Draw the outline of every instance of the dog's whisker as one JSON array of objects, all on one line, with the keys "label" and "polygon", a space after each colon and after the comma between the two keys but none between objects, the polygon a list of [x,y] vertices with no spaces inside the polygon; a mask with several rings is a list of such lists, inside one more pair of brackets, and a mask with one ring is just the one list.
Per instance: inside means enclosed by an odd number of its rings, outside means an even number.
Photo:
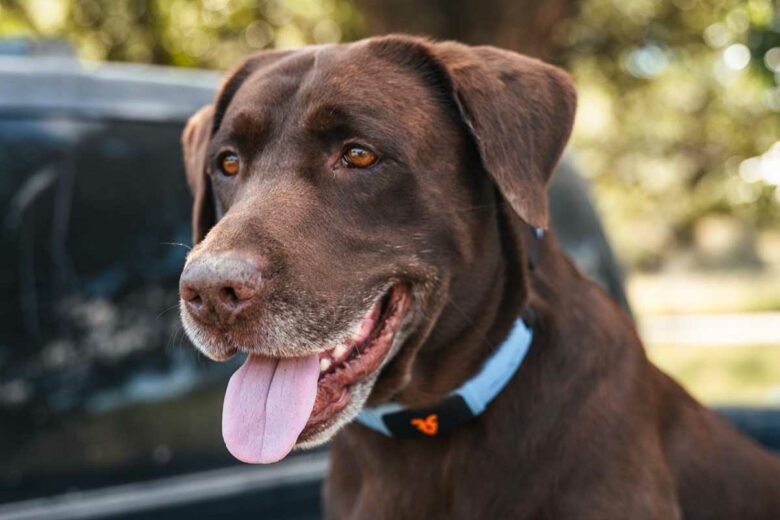
[{"label": "dog's whisker", "polygon": [[182,329],[181,325],[176,326],[168,335],[168,340],[167,340],[165,349],[168,350],[172,349],[175,350],[175,345],[176,339],[179,333]]},{"label": "dog's whisker", "polygon": [[174,309],[178,309],[179,305],[178,303],[175,304],[170,306],[161,311],[156,317],[156,319],[160,319],[163,315]]},{"label": "dog's whisker", "polygon": [[191,252],[192,248],[192,247],[186,244],[177,242],[160,242],[160,245],[176,246],[184,248]]}]

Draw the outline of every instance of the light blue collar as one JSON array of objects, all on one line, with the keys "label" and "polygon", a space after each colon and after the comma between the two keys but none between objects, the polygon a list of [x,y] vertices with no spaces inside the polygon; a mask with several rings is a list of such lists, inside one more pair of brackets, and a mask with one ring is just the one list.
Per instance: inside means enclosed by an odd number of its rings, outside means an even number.
[{"label": "light blue collar", "polygon": [[356,419],[361,424],[388,436],[403,438],[430,438],[451,430],[481,414],[512,378],[528,353],[533,337],[532,328],[520,317],[507,338],[486,362],[478,373],[454,391],[439,405],[423,409],[412,410],[396,403],[390,403],[371,408],[364,408]]}]

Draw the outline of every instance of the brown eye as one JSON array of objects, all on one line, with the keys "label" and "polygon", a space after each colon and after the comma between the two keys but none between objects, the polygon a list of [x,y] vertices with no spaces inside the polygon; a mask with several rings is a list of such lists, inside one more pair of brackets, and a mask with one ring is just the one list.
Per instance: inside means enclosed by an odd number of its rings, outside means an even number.
[{"label": "brown eye", "polygon": [[234,176],[239,173],[240,165],[238,156],[232,153],[226,153],[219,158],[218,164],[220,172],[226,176]]},{"label": "brown eye", "polygon": [[376,154],[370,150],[361,146],[354,145],[347,148],[342,157],[342,159],[347,166],[358,168],[366,168],[371,166],[377,162],[378,158]]}]

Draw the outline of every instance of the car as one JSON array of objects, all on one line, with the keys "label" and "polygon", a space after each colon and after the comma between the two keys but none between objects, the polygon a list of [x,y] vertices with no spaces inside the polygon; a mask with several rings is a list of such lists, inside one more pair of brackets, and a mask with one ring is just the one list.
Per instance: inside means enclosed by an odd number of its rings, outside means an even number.
[{"label": "car", "polygon": [[[227,379],[238,362],[213,363],[200,356],[185,338],[178,316],[178,279],[190,242],[191,197],[184,178],[179,139],[186,118],[212,99],[222,75],[217,72],[132,64],[82,63],[64,45],[23,40],[0,41],[0,323],[0,461],[0,518],[80,518],[211,517],[218,515],[308,519],[320,516],[319,488],[327,467],[327,448],[296,454],[272,466],[245,466],[229,457],[221,439],[221,401]],[[566,156],[551,187],[552,225],[563,244],[581,267],[630,312],[619,269],[590,198],[585,180],[577,174],[573,158]],[[780,448],[780,412],[734,409],[725,411],[737,424],[774,449]]]}]

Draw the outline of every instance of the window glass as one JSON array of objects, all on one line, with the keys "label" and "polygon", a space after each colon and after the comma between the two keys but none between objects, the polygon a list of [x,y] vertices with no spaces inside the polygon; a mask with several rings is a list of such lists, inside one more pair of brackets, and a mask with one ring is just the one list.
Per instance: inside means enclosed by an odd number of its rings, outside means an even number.
[{"label": "window glass", "polygon": [[200,357],[185,339],[178,317],[178,277],[187,249],[190,239],[190,198],[183,174],[179,144],[180,125],[86,121],[63,118],[4,118],[0,120],[0,384],[0,502],[200,468],[231,463],[220,437],[220,413],[224,383],[236,365],[211,363]]}]

